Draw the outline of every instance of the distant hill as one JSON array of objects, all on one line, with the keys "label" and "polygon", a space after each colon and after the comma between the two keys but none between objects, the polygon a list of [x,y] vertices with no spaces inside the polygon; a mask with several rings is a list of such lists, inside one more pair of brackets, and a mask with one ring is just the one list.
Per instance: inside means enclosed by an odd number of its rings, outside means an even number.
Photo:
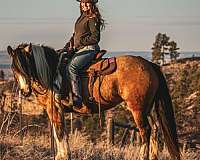
[{"label": "distant hill", "polygon": [[1,51],[0,49],[0,53],[6,53],[8,51]]}]

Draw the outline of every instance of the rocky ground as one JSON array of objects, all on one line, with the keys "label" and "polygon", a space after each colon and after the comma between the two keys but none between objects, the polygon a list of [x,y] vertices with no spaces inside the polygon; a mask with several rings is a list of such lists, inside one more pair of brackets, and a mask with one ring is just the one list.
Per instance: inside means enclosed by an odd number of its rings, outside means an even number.
[{"label": "rocky ground", "polygon": [[176,115],[179,137],[180,141],[186,143],[188,147],[200,153],[200,58],[195,58],[197,59],[187,59],[179,60],[179,62],[174,64],[167,65],[163,67],[163,71],[165,74],[168,81],[168,84],[173,101],[174,106],[176,111]]}]

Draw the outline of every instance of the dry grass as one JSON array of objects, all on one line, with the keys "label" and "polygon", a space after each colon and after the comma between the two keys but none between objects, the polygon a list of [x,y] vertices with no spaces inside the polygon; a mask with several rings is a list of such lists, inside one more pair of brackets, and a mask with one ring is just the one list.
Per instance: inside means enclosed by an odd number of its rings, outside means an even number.
[{"label": "dry grass", "polygon": [[1,159],[4,160],[17,160],[15,159],[22,160],[49,160],[51,156],[50,155],[49,138],[47,137],[42,136],[40,137],[32,137],[26,136],[23,140],[23,145],[21,145],[21,142],[19,137],[14,138],[10,135],[8,135],[1,140]]},{"label": "dry grass", "polygon": [[[73,135],[70,135],[70,139],[69,141],[72,153],[72,159],[77,160],[136,160],[139,154],[139,146],[127,146],[121,149],[116,146],[111,146],[107,145],[104,141],[99,142],[96,144],[92,143],[87,135],[76,131]],[[23,141],[23,145],[20,145],[20,138],[18,137],[13,138],[10,134],[6,136],[1,138],[0,144],[1,154],[1,159],[4,160],[17,160],[15,159],[22,160],[48,160],[53,159],[51,152],[50,145],[50,137],[47,135],[43,135],[35,137],[33,136],[26,136]],[[199,160],[199,154],[188,150],[182,150],[183,160]],[[161,160],[168,160],[170,159],[166,148],[158,154]]]},{"label": "dry grass", "polygon": [[[51,151],[50,140],[50,135],[47,122],[47,119],[42,116],[33,116],[38,115],[43,112],[43,107],[38,107],[38,103],[33,103],[34,96],[28,101],[23,101],[23,113],[25,113],[29,116],[23,116],[23,126],[29,125],[33,125],[35,127],[28,127],[24,129],[26,135],[23,141],[23,145],[20,144],[20,139],[19,134],[16,133],[20,131],[19,124],[19,115],[14,115],[14,113],[6,114],[9,119],[4,119],[2,114],[0,114],[0,160],[52,160],[53,158]],[[76,132],[72,135],[70,135],[70,139],[69,141],[72,153],[72,159],[75,160],[137,160],[139,153],[139,146],[126,145],[126,147],[121,149],[116,145],[114,146],[109,146],[105,141],[105,132],[98,137],[97,135],[93,133],[93,139],[96,138],[94,143],[89,136],[85,133]],[[181,150],[182,156],[182,160],[200,160],[200,149],[199,128],[199,103],[194,102],[195,99],[199,97],[199,92],[195,90],[195,91],[191,93],[185,98],[185,102],[181,99],[184,105],[188,103],[189,108],[188,106],[187,110],[180,110],[180,112],[183,116],[177,122],[178,133],[179,133],[180,146],[184,146]],[[183,65],[176,64],[165,66],[164,70],[165,72],[174,73],[176,81],[178,73],[189,65],[184,63]],[[159,160],[170,160],[168,152],[165,147],[159,154]],[[10,87],[10,91],[12,88],[12,83],[8,83],[10,84],[0,88],[0,92]],[[7,108],[5,107],[5,111],[11,112],[10,104],[7,104]],[[11,102],[11,97],[7,95],[7,102]],[[170,79],[168,79],[170,86],[174,88],[174,84],[170,82]],[[194,117],[192,112],[197,110],[198,112]],[[195,63],[199,66],[199,61],[193,63]],[[187,142],[187,146],[182,145]],[[196,106],[196,109],[191,107]]]}]

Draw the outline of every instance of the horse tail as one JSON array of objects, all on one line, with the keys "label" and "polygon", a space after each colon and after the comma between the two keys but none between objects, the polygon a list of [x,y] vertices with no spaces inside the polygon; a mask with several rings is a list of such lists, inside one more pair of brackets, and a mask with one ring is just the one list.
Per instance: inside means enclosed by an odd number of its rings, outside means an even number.
[{"label": "horse tail", "polygon": [[164,140],[167,146],[169,152],[173,159],[180,160],[180,153],[178,145],[178,141],[176,128],[176,124],[174,114],[171,97],[168,89],[166,80],[158,65],[152,63],[154,70],[157,73],[159,81],[159,87],[156,96],[155,101],[156,107],[156,112],[158,117],[159,125],[160,125],[164,136]]}]

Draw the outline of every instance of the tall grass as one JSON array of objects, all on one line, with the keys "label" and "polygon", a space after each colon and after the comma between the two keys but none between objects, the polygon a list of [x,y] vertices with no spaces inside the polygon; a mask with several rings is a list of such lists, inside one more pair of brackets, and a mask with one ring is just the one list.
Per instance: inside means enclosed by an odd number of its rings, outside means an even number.
[{"label": "tall grass", "polygon": [[[70,135],[69,138],[70,148],[71,146],[72,158],[74,160],[136,160],[139,155],[139,146],[134,146],[130,145],[120,149],[118,146],[113,146],[107,145],[106,141],[98,141],[95,145],[86,134],[76,131],[75,133]],[[1,150],[0,155],[2,160],[50,160],[54,158],[51,153],[50,144],[50,138],[48,134],[42,135],[33,136],[27,135],[23,141],[23,145],[20,144],[20,137],[14,137],[11,135],[4,136],[4,138],[0,140],[0,148]],[[188,150],[182,150],[183,160],[199,160],[199,154]],[[170,157],[166,148],[164,148],[159,154],[159,159],[164,160],[170,160]]]}]

